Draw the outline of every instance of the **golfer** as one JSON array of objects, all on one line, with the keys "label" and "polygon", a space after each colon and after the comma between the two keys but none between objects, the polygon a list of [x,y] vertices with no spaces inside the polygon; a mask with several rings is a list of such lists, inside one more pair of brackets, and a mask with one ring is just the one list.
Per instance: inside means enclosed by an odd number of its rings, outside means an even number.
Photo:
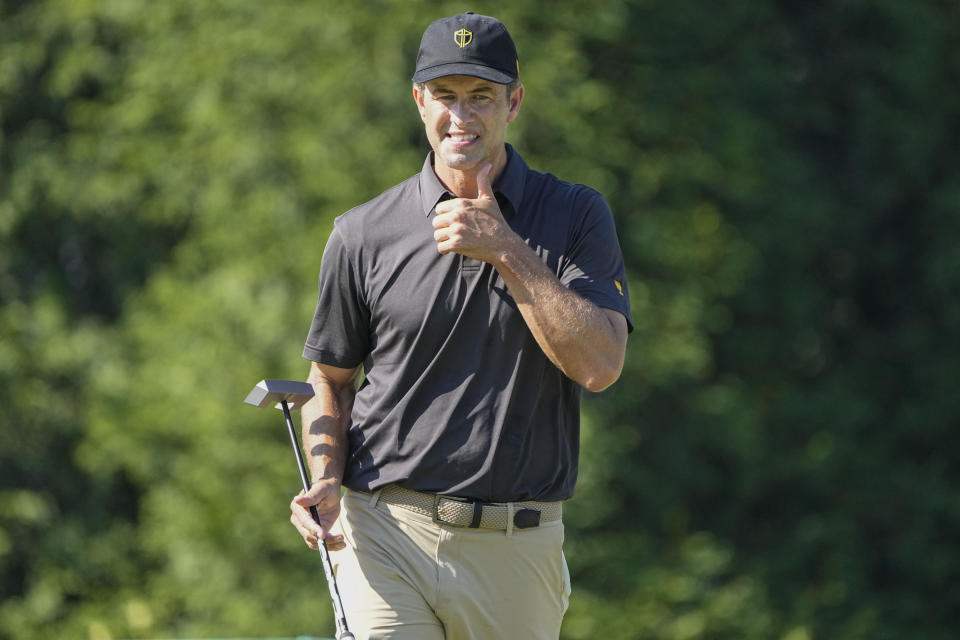
[{"label": "golfer", "polygon": [[[494,18],[468,13],[433,21],[423,35],[413,77],[413,97],[432,149],[418,174],[337,218],[320,263],[318,303],[303,353],[312,362],[309,378],[317,394],[302,410],[304,439],[312,478],[312,488],[291,501],[291,521],[311,548],[325,537],[332,554],[347,619],[357,638],[431,639],[557,639],[571,586],[563,554],[562,503],[573,495],[578,466],[580,390],[600,391],[618,380],[632,321],[623,261],[610,209],[598,191],[532,170],[504,138],[509,124],[517,118],[525,97],[515,44],[503,24]],[[322,525],[315,524],[306,508],[316,505]]]}]

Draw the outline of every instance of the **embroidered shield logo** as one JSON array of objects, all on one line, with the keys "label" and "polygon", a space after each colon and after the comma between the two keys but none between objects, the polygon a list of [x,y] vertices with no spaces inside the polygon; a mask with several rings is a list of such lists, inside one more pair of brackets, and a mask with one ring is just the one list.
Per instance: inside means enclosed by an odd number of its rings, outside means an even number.
[{"label": "embroidered shield logo", "polygon": [[465,29],[461,29],[456,31],[454,35],[456,44],[461,48],[463,48],[472,42],[473,34],[471,31]]}]

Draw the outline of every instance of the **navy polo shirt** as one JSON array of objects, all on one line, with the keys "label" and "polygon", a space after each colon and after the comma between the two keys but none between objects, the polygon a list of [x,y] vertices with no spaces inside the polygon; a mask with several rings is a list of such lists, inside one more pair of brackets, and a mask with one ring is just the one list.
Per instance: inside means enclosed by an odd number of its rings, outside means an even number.
[{"label": "navy polo shirt", "polygon": [[[356,394],[348,433],[349,454],[344,477],[345,487],[368,491],[392,483],[420,491],[492,501],[561,500],[572,497],[578,468],[580,387],[549,361],[529,331],[508,289],[492,265],[455,254],[439,254],[431,227],[436,204],[452,197],[433,172],[431,153],[418,174],[336,219],[321,261],[318,304],[303,353],[308,360],[345,368],[363,365],[364,379]],[[529,169],[519,154],[507,145],[508,163],[493,189],[508,222],[568,288],[599,306],[620,311],[633,329],[624,266],[610,209],[598,191]]]}]

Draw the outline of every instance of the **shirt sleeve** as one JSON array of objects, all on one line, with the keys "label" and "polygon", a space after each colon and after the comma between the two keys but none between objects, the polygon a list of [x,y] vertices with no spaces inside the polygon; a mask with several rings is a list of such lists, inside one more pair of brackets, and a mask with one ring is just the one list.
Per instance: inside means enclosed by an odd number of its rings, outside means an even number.
[{"label": "shirt sleeve", "polygon": [[335,224],[324,250],[321,262],[318,287],[318,302],[303,351],[303,357],[312,361],[344,368],[354,368],[362,363],[368,351],[369,333],[369,310],[365,304],[359,267],[344,239],[339,225]]},{"label": "shirt sleeve", "polygon": [[623,256],[618,239],[611,210],[602,195],[592,190],[587,190],[583,214],[575,218],[580,223],[572,232],[569,246],[559,275],[562,283],[576,293],[600,307],[616,310],[623,314],[627,320],[629,330],[633,331],[633,325]]}]

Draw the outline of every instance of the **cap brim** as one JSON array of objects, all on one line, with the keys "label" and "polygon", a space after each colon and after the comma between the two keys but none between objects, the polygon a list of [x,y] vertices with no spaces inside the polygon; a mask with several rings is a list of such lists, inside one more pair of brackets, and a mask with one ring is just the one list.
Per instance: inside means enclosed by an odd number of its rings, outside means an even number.
[{"label": "cap brim", "polygon": [[512,75],[486,66],[468,63],[448,63],[427,68],[416,71],[412,79],[413,82],[427,82],[441,77],[457,75],[463,75],[481,78],[493,82],[501,84],[507,84],[517,79],[517,75]]}]

